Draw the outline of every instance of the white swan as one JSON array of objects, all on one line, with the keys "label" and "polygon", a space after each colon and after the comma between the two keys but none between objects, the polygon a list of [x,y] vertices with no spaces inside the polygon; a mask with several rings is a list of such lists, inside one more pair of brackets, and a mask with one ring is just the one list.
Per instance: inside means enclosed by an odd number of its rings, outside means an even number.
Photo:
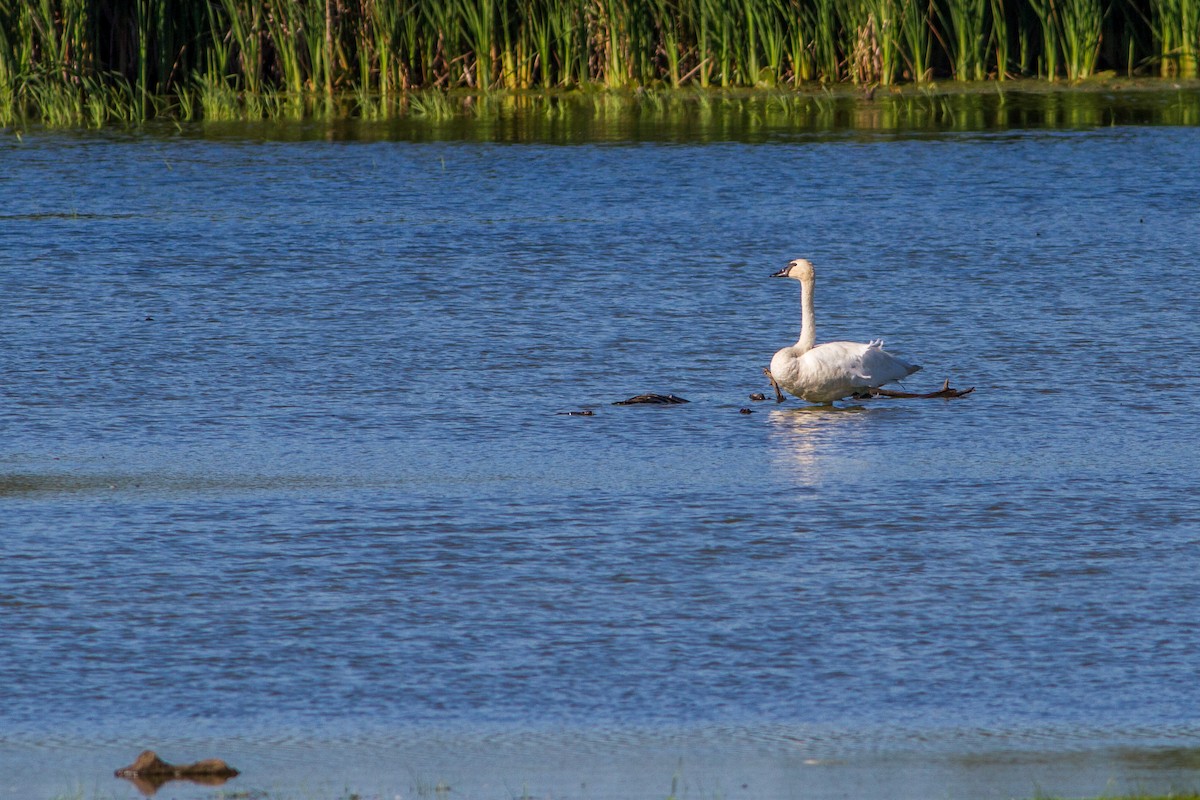
[{"label": "white swan", "polygon": [[814,294],[815,276],[813,265],[806,259],[794,259],[782,270],[770,277],[792,277],[801,282],[802,320],[800,338],[796,345],[779,350],[772,358],[768,374],[775,389],[777,401],[783,402],[780,386],[789,393],[812,403],[829,404],[836,400],[862,393],[901,379],[921,369],[918,365],[910,364],[884,351],[882,339],[865,344],[850,342],[832,342],[815,346]]}]

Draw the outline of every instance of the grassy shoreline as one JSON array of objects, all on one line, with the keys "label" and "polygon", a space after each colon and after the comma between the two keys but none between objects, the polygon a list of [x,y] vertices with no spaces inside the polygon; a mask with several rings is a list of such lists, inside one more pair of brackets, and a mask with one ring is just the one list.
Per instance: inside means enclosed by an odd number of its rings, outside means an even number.
[{"label": "grassy shoreline", "polygon": [[1025,128],[1097,127],[1122,124],[1200,126],[1200,79],[1174,80],[1104,76],[1072,83],[1028,80],[965,82],[954,81],[874,87],[805,85],[797,88],[697,88],[534,90],[416,90],[388,97],[345,93],[293,95],[269,90],[256,95],[234,94],[200,112],[182,106],[172,97],[152,97],[153,113],[138,114],[125,107],[96,106],[87,98],[0,113],[0,129],[19,132],[32,127],[76,129],[194,123],[207,125],[313,122],[326,125],[352,125],[363,130],[399,125],[432,133],[474,129],[487,134],[487,128],[508,124],[514,129],[507,138],[554,139],[570,131],[586,140],[611,138],[606,132],[637,125],[660,125],[666,137],[672,127],[699,133],[705,130],[790,131],[974,131]]},{"label": "grassy shoreline", "polygon": [[1018,78],[1077,83],[1098,76],[1196,78],[1200,45],[1200,0],[455,0],[203,0],[191,4],[165,0],[0,0],[0,124],[32,119],[53,125],[99,125],[164,117],[183,120],[328,115],[346,108],[395,110],[439,101],[426,99],[462,91],[485,95],[500,91],[720,89],[796,90],[908,86],[985,81],[1003,84]]}]

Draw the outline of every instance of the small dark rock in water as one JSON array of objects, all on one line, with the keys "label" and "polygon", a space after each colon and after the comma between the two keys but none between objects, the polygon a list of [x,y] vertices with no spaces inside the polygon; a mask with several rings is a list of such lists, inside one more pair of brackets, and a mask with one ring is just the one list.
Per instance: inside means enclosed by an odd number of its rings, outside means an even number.
[{"label": "small dark rock in water", "polygon": [[748,397],[753,401],[763,401],[766,399],[765,394],[761,393],[753,393]]},{"label": "small dark rock in water", "polygon": [[182,779],[209,786],[217,786],[238,775],[239,771],[220,759],[208,759],[188,764],[176,765],[163,761],[153,750],[146,750],[141,753],[133,763],[128,766],[115,771],[115,776],[128,779],[146,796],[152,795],[168,781]]},{"label": "small dark rock in water", "polygon": [[648,404],[678,404],[687,403],[690,401],[671,394],[664,395],[658,394],[641,394],[623,401],[618,401],[612,404],[617,405]]},{"label": "small dark rock in water", "polygon": [[578,416],[593,416],[594,412],[591,410],[581,410],[577,411],[557,412],[561,415]]},{"label": "small dark rock in water", "polygon": [[755,412],[752,409],[743,407],[743,408],[739,409],[739,413],[742,414],[751,414]]},{"label": "small dark rock in water", "polygon": [[116,770],[115,774],[120,777],[160,775],[165,774],[177,777],[196,775],[233,777],[239,774],[238,770],[231,767],[221,759],[208,759],[188,764],[176,765],[164,761],[152,750],[144,750],[130,766]]}]

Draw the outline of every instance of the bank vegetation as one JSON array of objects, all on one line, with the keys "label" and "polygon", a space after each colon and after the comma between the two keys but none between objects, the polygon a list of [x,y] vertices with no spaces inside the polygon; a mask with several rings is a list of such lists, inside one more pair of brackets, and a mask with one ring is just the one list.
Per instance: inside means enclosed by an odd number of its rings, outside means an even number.
[{"label": "bank vegetation", "polygon": [[1200,35],[1200,0],[0,0],[0,123],[29,118],[69,125],[170,116],[181,118],[256,117],[284,107],[301,114],[321,113],[313,98],[341,99],[323,108],[390,108],[419,91],[588,90],[675,87],[796,87],[837,84],[866,86],[1039,78],[1049,81],[1081,81],[1102,71],[1124,76],[1196,77]]}]

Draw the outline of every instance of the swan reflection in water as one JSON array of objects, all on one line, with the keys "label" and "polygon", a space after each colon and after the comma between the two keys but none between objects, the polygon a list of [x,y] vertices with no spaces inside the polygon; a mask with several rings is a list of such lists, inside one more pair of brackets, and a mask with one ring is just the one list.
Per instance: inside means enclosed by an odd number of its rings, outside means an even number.
[{"label": "swan reflection in water", "polygon": [[770,437],[775,460],[795,477],[803,478],[805,482],[816,482],[830,477],[831,473],[843,471],[848,464],[855,463],[864,468],[862,462],[863,452],[869,445],[870,421],[884,410],[860,405],[834,406],[809,406],[773,408],[766,414],[770,423]]}]

